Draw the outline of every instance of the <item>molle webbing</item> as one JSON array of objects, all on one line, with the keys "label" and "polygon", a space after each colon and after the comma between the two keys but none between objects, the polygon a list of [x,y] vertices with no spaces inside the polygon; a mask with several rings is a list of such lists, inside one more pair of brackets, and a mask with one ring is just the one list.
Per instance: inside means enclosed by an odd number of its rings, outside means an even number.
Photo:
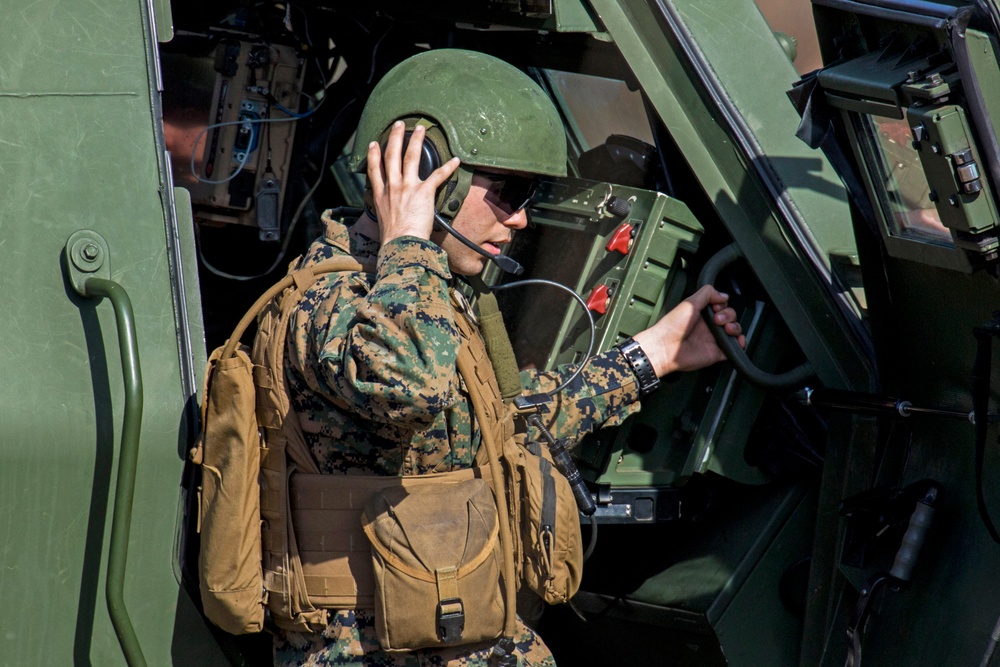
[{"label": "molle webbing", "polygon": [[[301,614],[309,609],[370,608],[374,607],[374,578],[372,570],[371,547],[361,525],[360,516],[370,497],[377,492],[398,486],[411,488],[416,485],[458,481],[488,474],[488,468],[472,468],[448,473],[403,477],[363,475],[293,474],[289,476],[288,501],[297,549],[293,569],[300,572],[284,573],[265,567],[265,585],[269,591],[269,597],[282,599],[288,596],[286,580],[289,574],[302,582],[307,599],[298,601],[282,600]],[[278,557],[284,549],[283,535],[266,522],[263,529],[264,552]],[[295,627],[293,613],[276,613],[276,621],[283,626]],[[276,498],[266,502],[262,497],[262,506],[277,502]],[[273,612],[283,607],[276,602],[271,606]]]},{"label": "molle webbing", "polygon": [[[286,475],[296,468],[315,469],[296,419],[286,419],[289,407],[283,372],[285,335],[289,316],[305,290],[315,282],[317,276],[335,271],[359,271],[364,269],[353,257],[343,257],[293,272],[266,291],[245,314],[224,346],[215,350],[206,369],[202,411],[202,430],[197,444],[189,456],[202,469],[199,490],[199,529],[201,536],[198,565],[200,591],[205,615],[223,630],[236,634],[261,631],[265,604],[281,602],[278,596],[268,601],[268,582],[280,577],[280,590],[290,592],[290,599],[306,588],[294,564],[297,554],[294,536],[287,528]],[[244,332],[259,314],[261,327],[250,356],[240,344]],[[262,548],[262,527],[278,537],[268,543],[279,546],[282,555],[276,560]],[[286,466],[286,449],[292,454],[293,466]]]},{"label": "molle webbing", "polygon": [[[255,316],[259,321],[252,354],[257,401],[257,420],[264,436],[260,460],[261,557],[266,603],[280,626],[301,631],[325,626],[328,614],[310,603],[308,592],[312,575],[302,564],[298,537],[289,520],[290,492],[295,486],[288,479],[303,475],[318,476],[319,470],[306,443],[298,421],[291,409],[284,374],[285,346],[290,317],[305,293],[323,274],[345,271],[373,271],[372,267],[364,266],[352,257],[340,257],[295,271],[262,295],[241,321],[232,339],[238,339]],[[320,590],[329,582],[323,581]]]}]

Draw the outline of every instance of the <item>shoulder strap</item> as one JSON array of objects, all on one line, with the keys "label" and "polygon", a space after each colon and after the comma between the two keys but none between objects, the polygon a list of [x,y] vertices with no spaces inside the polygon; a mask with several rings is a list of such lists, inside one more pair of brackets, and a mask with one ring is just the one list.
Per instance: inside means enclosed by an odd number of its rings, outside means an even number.
[{"label": "shoulder strap", "polygon": [[[486,448],[500,520],[500,540],[502,546],[506,605],[504,637],[514,638],[516,630],[516,588],[514,558],[514,547],[504,482],[499,461],[500,443],[495,440],[501,430],[493,426],[503,418],[484,394],[484,383],[494,378],[481,378],[481,374],[491,375],[492,368],[480,368],[478,374],[476,360],[468,341],[463,341],[457,360],[458,369],[467,385],[476,418],[480,425],[481,446]],[[456,322],[463,334],[463,338],[473,340],[478,336],[462,313],[456,312]]]},{"label": "shoulder strap", "polygon": [[480,276],[473,276],[468,280],[475,293],[479,314],[480,328],[497,380],[503,400],[508,403],[522,393],[520,377],[511,343],[495,295],[483,281]]},{"label": "shoulder strap", "polygon": [[318,469],[297,420],[288,418],[291,408],[285,381],[285,345],[290,319],[308,289],[321,277],[332,272],[359,270],[369,270],[352,257],[340,257],[292,272],[277,285],[285,287],[283,291],[278,291],[269,301],[259,302],[275,289],[268,290],[243,319],[256,313],[258,328],[251,355],[256,390],[258,422],[268,435],[268,443],[281,443],[288,458],[304,471],[318,473]]},{"label": "shoulder strap", "polygon": [[264,431],[268,451],[262,454],[261,471],[268,486],[261,496],[261,513],[268,526],[268,534],[275,542],[265,550],[263,562],[266,589],[273,600],[269,605],[272,611],[298,630],[315,630],[325,626],[328,616],[326,609],[319,609],[309,600],[308,585],[291,516],[289,477],[293,472],[320,473],[298,421],[292,413],[284,374],[285,346],[290,318],[308,289],[323,275],[341,271],[374,271],[372,267],[363,265],[353,257],[343,256],[294,271],[265,292],[243,317],[227,344],[226,350],[235,349],[251,321],[258,319],[258,329],[251,354],[258,426]]},{"label": "shoulder strap", "polygon": [[294,284],[300,295],[321,276],[330,273],[341,271],[373,271],[372,267],[363,265],[355,258],[351,256],[344,256],[325,261],[312,266],[305,267],[286,276],[262,294],[238,323],[222,352],[221,359],[226,359],[234,355],[241,338],[250,324],[271,300]]}]

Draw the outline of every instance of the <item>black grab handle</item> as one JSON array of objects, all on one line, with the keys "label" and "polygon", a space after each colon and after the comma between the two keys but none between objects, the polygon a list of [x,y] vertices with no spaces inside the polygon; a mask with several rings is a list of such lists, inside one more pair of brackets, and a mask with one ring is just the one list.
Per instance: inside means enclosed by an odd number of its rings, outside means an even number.
[{"label": "black grab handle", "polygon": [[[711,306],[707,306],[702,313],[715,340],[735,369],[752,384],[765,389],[783,389],[801,386],[807,380],[815,374],[813,367],[807,362],[791,370],[781,374],[768,373],[758,368],[750,359],[734,338],[725,333],[724,328],[714,323],[714,312]],[[703,267],[698,279],[699,286],[713,285],[722,269],[743,256],[734,243],[721,249]]]}]

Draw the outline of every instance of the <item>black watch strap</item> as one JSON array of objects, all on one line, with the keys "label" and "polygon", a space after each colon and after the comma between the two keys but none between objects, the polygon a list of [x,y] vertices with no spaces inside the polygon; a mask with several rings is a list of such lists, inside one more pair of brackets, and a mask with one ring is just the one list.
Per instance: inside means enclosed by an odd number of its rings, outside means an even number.
[{"label": "black watch strap", "polygon": [[635,374],[638,381],[640,396],[645,396],[658,388],[660,381],[648,357],[639,344],[633,338],[629,338],[617,346]]}]

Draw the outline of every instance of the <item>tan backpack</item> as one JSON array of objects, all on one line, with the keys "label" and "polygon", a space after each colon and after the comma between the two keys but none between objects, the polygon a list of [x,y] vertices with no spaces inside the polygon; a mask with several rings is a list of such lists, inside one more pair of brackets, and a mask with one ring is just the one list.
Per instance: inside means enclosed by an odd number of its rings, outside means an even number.
[{"label": "tan backpack", "polygon": [[[273,522],[279,530],[287,523],[284,508],[287,469],[286,454],[296,457],[295,464],[318,474],[295,419],[285,420],[289,401],[284,387],[283,364],[268,366],[268,361],[284,358],[284,341],[289,316],[307,288],[320,276],[335,271],[358,271],[364,268],[351,257],[343,257],[291,273],[264,293],[241,319],[226,344],[212,352],[206,370],[201,413],[202,431],[190,458],[202,468],[202,480],[198,496],[201,542],[198,567],[204,612],[219,627],[235,635],[262,631],[267,597],[262,560],[262,528]],[[261,315],[252,353],[239,340],[257,315]],[[271,577],[286,592],[305,582]],[[288,545],[281,543],[268,546],[284,551]],[[262,497],[269,516],[261,515]]]}]

